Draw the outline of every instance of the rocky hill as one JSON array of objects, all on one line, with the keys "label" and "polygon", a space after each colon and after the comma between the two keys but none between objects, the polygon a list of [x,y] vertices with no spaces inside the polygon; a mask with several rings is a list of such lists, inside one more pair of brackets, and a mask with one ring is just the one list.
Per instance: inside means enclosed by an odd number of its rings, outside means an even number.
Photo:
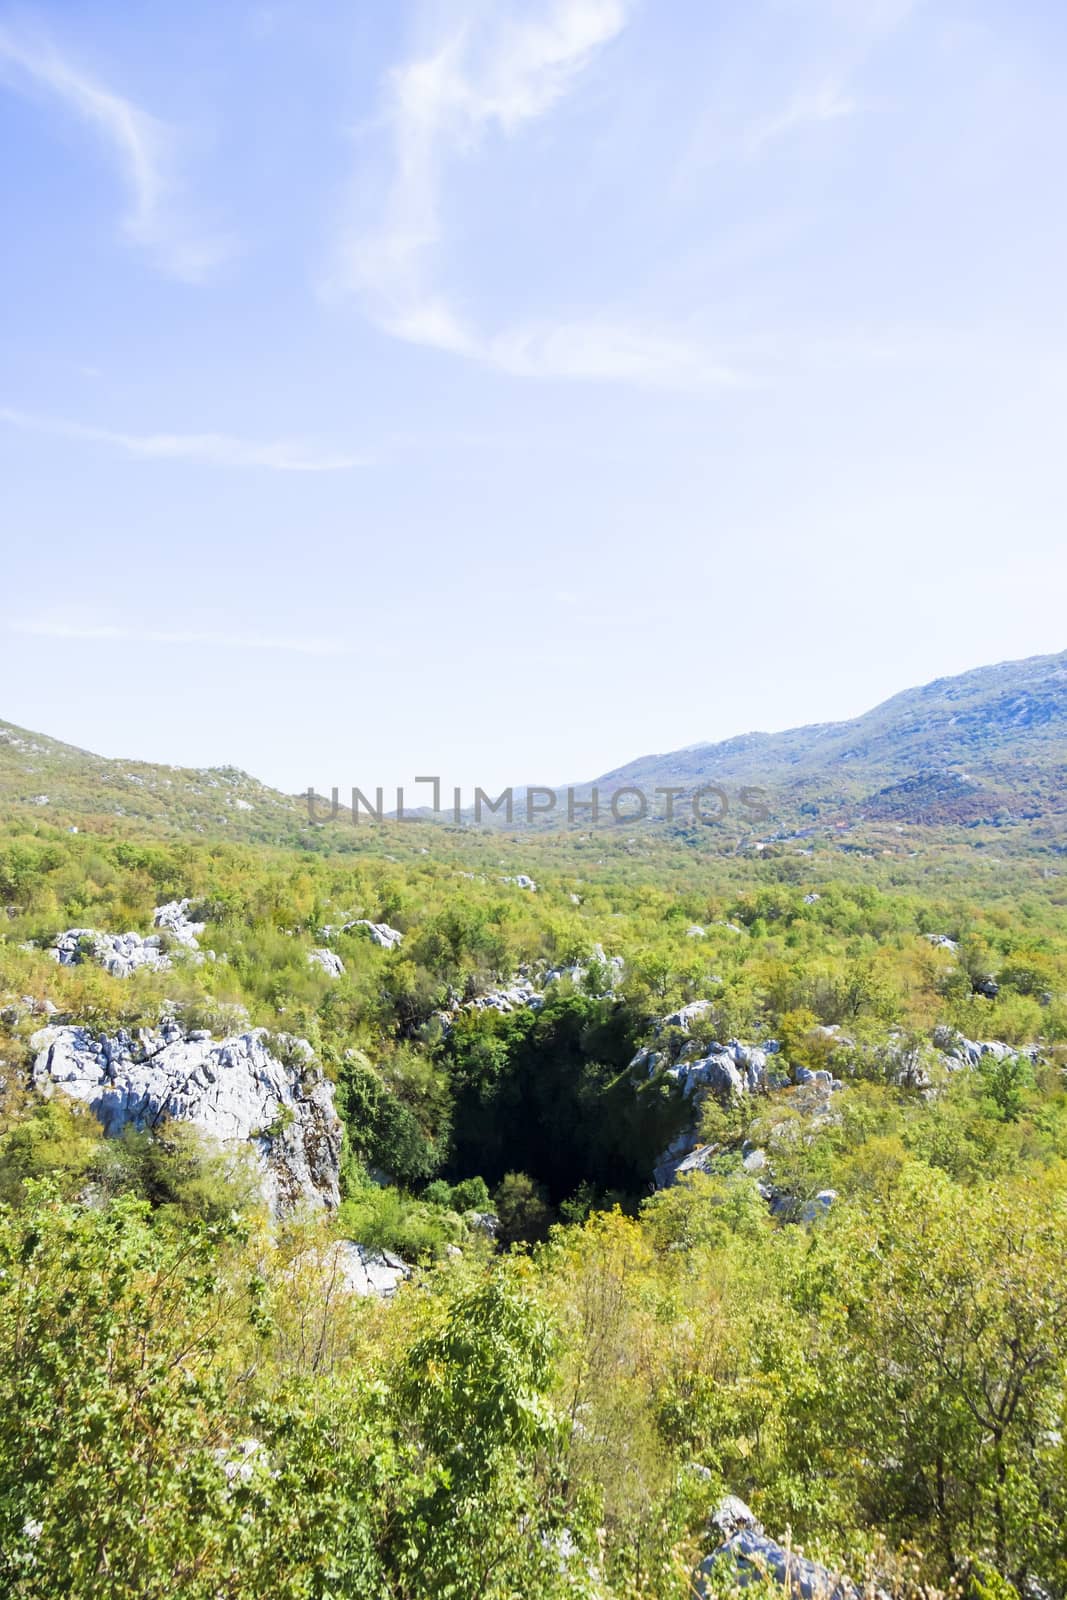
[{"label": "rocky hill", "polygon": [[194,769],[103,757],[0,720],[0,810],[5,815],[75,827],[91,821],[94,829],[118,831],[132,824],[167,833],[195,833],[256,840],[291,837],[307,817],[296,800],[266,786],[234,767]]},{"label": "rocky hill", "polygon": [[751,733],[719,743],[698,744],[677,751],[641,757],[593,780],[603,794],[632,785],[652,795],[657,786],[681,786],[688,794],[703,784],[721,785],[732,798],[746,785],[765,789],[773,818],[855,822],[861,819],[934,825],[1064,818],[1064,780],[1067,775],[1067,652],[985,667],[902,692],[860,717],[844,722],[811,725],[778,733]]},{"label": "rocky hill", "polygon": [[[818,828],[865,827],[890,833],[894,826],[1014,828],[1024,840],[1053,846],[1067,838],[1067,659],[1066,653],[994,665],[904,691],[858,718],[770,733],[756,733],[639,758],[573,788],[579,801],[597,787],[606,824],[612,792],[637,788],[647,797],[649,821],[664,823],[666,806],[655,790],[674,787],[675,832],[692,831],[691,794],[703,785],[719,786],[728,797],[731,820],[754,838]],[[310,832],[305,798],[276,792],[237,768],[190,769],[104,758],[0,721],[0,812],[75,827],[90,821],[97,831],[122,831],[131,824],[153,831],[289,843]],[[496,830],[524,827],[523,787],[516,785],[514,823],[486,811],[481,823]],[[538,832],[553,832],[566,823],[566,795],[561,788],[555,810],[537,820]],[[625,806],[619,820],[628,831],[639,825]],[[755,805],[739,804],[744,790],[760,791]],[[576,827],[588,827],[588,812],[579,811]]]}]

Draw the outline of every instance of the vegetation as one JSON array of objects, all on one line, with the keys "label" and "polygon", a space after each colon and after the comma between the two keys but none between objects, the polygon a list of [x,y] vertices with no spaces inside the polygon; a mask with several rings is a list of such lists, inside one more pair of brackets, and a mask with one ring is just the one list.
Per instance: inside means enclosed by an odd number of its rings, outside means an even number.
[{"label": "vegetation", "polygon": [[[1067,1594],[1064,1380],[1067,1364],[1067,897],[1048,857],[998,861],[946,834],[917,855],[726,855],[651,835],[529,837],[404,826],[283,845],[94,830],[71,834],[36,817],[0,831],[0,1582],[13,1597],[434,1597],[591,1596],[682,1600],[695,1564],[717,1541],[706,1520],[723,1492],[743,1496],[772,1532],[896,1595],[925,1585],[999,1597]],[[250,1026],[307,1038],[334,1085],[346,1133],[339,1215],[270,1226],[258,1209],[250,1163],[179,1126],[107,1140],[84,1108],[35,1093],[28,1072],[47,1000],[57,1015],[100,1029],[136,1028],[170,1014],[219,1034]],[[777,1039],[781,1061],[833,1074],[845,1087],[703,1100],[706,1170],[653,1193],[652,1166],[695,1111],[664,1070],[680,1046]],[[201,963],[172,947],[173,970],[112,979],[89,959],[60,968],[46,948],[67,927],[149,931],[155,905],[188,895],[206,924]],[[390,1303],[345,1294],[327,1260],[335,1236],[396,1251],[419,1270]],[[946,1075],[937,1029],[1010,1047]],[[470,1003],[520,975],[544,995],[543,1005],[494,1010]],[[386,951],[348,922],[389,922],[404,942]],[[711,1002],[684,1034],[658,1021],[696,999]],[[306,958],[325,942],[343,958],[335,979]],[[825,1190],[837,1201],[811,1221],[788,1220]],[[796,1203],[774,1215],[759,1182]],[[660,1061],[630,1070],[645,1045]],[[537,892],[505,882],[524,870]]]}]

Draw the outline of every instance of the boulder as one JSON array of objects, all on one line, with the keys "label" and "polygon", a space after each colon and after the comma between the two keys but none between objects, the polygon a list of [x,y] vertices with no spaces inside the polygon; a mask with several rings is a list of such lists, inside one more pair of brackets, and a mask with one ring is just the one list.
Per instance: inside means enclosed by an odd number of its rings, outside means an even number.
[{"label": "boulder", "polygon": [[458,1009],[463,1010],[492,1010],[504,1015],[525,1007],[537,1010],[544,1002],[544,996],[531,984],[520,979],[504,988],[490,991],[463,1003]]},{"label": "boulder", "polygon": [[159,934],[144,937],[132,931],[116,935],[85,928],[72,928],[57,937],[50,953],[59,964],[67,966],[78,964],[87,957],[104,968],[112,977],[125,978],[140,969],[163,971],[171,967],[171,960],[163,951]]},{"label": "boulder", "polygon": [[192,902],[188,898],[178,901],[169,902],[156,908],[153,917],[154,927],[168,933],[175,942],[190,950],[198,950],[198,936],[204,932],[206,924],[202,922],[196,922],[190,919],[189,913]]},{"label": "boulder", "polygon": [[57,937],[50,952],[60,965],[76,965],[87,957],[103,967],[112,976],[126,978],[139,969],[163,971],[171,969],[172,959],[163,948],[163,936],[190,953],[189,960],[201,961],[197,936],[204,931],[205,923],[191,921],[188,915],[191,902],[186,899],[167,903],[155,909],[153,916],[155,932],[146,936],[130,931],[120,934],[111,934],[88,928],[72,928]]},{"label": "boulder", "polygon": [[728,1494],[722,1498],[708,1520],[710,1525],[716,1529],[724,1540],[731,1538],[744,1527],[762,1533],[762,1526],[745,1502],[736,1496]]},{"label": "boulder", "polygon": [[806,1222],[812,1222],[825,1215],[831,1209],[837,1198],[837,1191],[830,1189],[817,1192],[814,1198],[803,1203],[800,1210],[800,1220]]},{"label": "boulder", "polygon": [[[848,1579],[833,1574],[829,1569],[798,1554],[768,1537],[753,1518],[750,1524],[741,1526],[704,1560],[694,1575],[693,1586],[695,1594],[705,1600],[718,1590],[712,1580],[713,1574],[717,1579],[726,1569],[737,1589],[768,1579],[778,1584],[797,1600],[853,1600],[858,1592]],[[746,1512],[743,1502],[736,1502]]]},{"label": "boulder", "polygon": [[465,1221],[473,1228],[494,1240],[498,1236],[500,1229],[500,1220],[496,1213],[489,1211],[484,1212],[470,1211],[465,1214]]},{"label": "boulder", "polygon": [[1001,1060],[1020,1055],[1035,1064],[1040,1059],[1041,1050],[1039,1045],[1013,1045],[997,1040],[976,1041],[969,1039],[949,1027],[942,1025],[934,1029],[933,1044],[945,1069],[953,1072],[969,1067],[975,1067],[986,1056]]},{"label": "boulder", "polygon": [[675,1182],[688,1175],[696,1173],[710,1174],[715,1157],[719,1154],[719,1147],[715,1145],[700,1145],[684,1156],[673,1165],[669,1177],[669,1182]]},{"label": "boulder", "polygon": [[355,929],[365,929],[373,942],[379,946],[388,950],[396,949],[402,944],[404,936],[401,932],[384,923],[376,923],[366,919],[358,919],[343,925],[342,931],[347,933]]},{"label": "boulder", "polygon": [[658,1159],[653,1170],[653,1182],[657,1189],[671,1186],[685,1171],[702,1169],[698,1160],[692,1166],[688,1165],[691,1153],[694,1157],[704,1155],[708,1161],[718,1148],[712,1145],[698,1146],[695,1129],[688,1128],[675,1137]]},{"label": "boulder", "polygon": [[351,1292],[361,1295],[376,1295],[381,1298],[392,1298],[401,1283],[411,1276],[411,1268],[401,1259],[388,1250],[375,1250],[354,1241],[339,1241],[338,1249],[341,1254],[346,1285]]},{"label": "boulder", "polygon": [[798,1065],[795,1070],[795,1077],[797,1085],[806,1085],[813,1084],[832,1089],[835,1084],[835,1080],[830,1070],[822,1069],[812,1070]]},{"label": "boulder", "polygon": [[169,1120],[188,1121],[225,1145],[250,1145],[260,1167],[262,1196],[274,1215],[284,1215],[303,1203],[334,1208],[339,1204],[339,1170],[342,1130],[334,1105],[332,1086],[320,1077],[306,1041],[283,1038],[274,1043],[262,1028],[215,1041],[206,1030],[186,1030],[173,1021],[154,1029],[97,1036],[80,1026],[52,1026],[39,1031],[30,1042],[37,1053],[33,1069],[34,1084],[47,1095],[56,1089],[88,1105],[110,1137],[127,1127],[157,1128]]},{"label": "boulder", "polygon": [[308,952],[308,961],[310,965],[319,966],[329,977],[338,978],[344,976],[345,970],[342,960],[337,953],[325,948],[315,948]]},{"label": "boulder", "polygon": [[[592,960],[606,970],[606,986],[609,992],[614,990],[615,984],[621,979],[625,966],[624,958],[618,955],[607,957],[602,946],[598,943],[592,949]],[[577,987],[582,983],[587,971],[587,964],[581,961],[576,961],[570,965],[550,968],[545,974],[543,981],[545,986],[567,978]]]},{"label": "boulder", "polygon": [[389,1299],[395,1294],[400,1284],[411,1276],[412,1270],[401,1258],[386,1250],[378,1250],[349,1239],[332,1240],[324,1249],[307,1252],[297,1260],[297,1267],[309,1267],[322,1277],[324,1289],[331,1285],[339,1286],[345,1293]]},{"label": "boulder", "polygon": [[771,1206],[771,1214],[780,1221],[791,1222],[813,1223],[824,1217],[830,1210],[837,1198],[837,1192],[833,1190],[823,1190],[811,1199],[800,1201],[793,1195],[780,1193],[772,1195]]},{"label": "boulder", "polygon": [[737,1095],[758,1090],[764,1083],[767,1075],[768,1053],[766,1047],[748,1046],[732,1039],[727,1045],[714,1044],[706,1055],[693,1058],[690,1053],[692,1046],[684,1046],[676,1062],[666,1070],[687,1098],[701,1090],[723,1095]]},{"label": "boulder", "polygon": [[716,1094],[727,1096],[740,1095],[746,1092],[746,1080],[736,1063],[731,1052],[719,1049],[698,1060],[682,1063],[670,1070],[675,1074],[684,1094],[689,1098],[700,1088],[705,1088]]},{"label": "boulder", "polygon": [[676,1028],[688,1033],[691,1024],[712,1009],[713,1001],[705,999],[692,1002],[663,1018],[660,1027]]}]

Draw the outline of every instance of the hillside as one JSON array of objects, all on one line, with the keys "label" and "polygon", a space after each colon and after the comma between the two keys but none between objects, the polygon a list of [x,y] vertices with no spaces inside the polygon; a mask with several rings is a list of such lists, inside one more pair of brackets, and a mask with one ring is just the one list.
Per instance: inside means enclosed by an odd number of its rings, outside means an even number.
[{"label": "hillside", "polygon": [[91,823],[95,831],[120,831],[133,823],[159,832],[219,835],[252,841],[292,836],[303,818],[297,802],[233,767],[194,769],[103,757],[0,720],[0,806],[5,816],[73,827]]},{"label": "hillside", "polygon": [[985,667],[900,693],[861,716],[846,722],[817,724],[777,733],[751,733],[719,743],[698,744],[678,751],[644,756],[593,780],[602,793],[633,784],[651,795],[657,786],[679,785],[690,792],[702,784],[721,784],[729,793],[749,785],[765,789],[773,818],[852,823],[864,819],[933,825],[1063,818],[1067,766],[1067,654],[1063,653]]},{"label": "hillside", "polygon": [[[806,1593],[906,1600],[1035,1600],[1067,1594],[1062,1423],[1067,1324],[1067,891],[1061,865],[992,829],[819,826],[803,842],[739,850],[730,829],[498,831],[425,823],[309,828],[297,805],[242,774],[118,763],[5,727],[0,839],[0,1592],[19,1600],[219,1600],[473,1596],[483,1600],[728,1600],[739,1551],[779,1580],[802,1556]],[[1062,706],[1055,689],[1046,721],[1019,715],[1014,736],[965,721],[992,746],[1039,749]],[[882,711],[891,737],[921,746],[927,713]],[[982,1407],[1019,1395],[998,1433]],[[997,1511],[1006,1462],[1018,1515]]]},{"label": "hillside", "polygon": [[[861,830],[879,845],[891,842],[894,828],[1008,830],[1021,848],[1057,846],[1067,834],[1067,657],[1066,653],[994,665],[904,691],[856,719],[769,733],[758,732],[639,758],[575,787],[575,797],[587,797],[595,784],[601,795],[602,822],[609,826],[612,791],[637,787],[647,796],[649,820],[662,825],[666,807],[656,788],[679,788],[672,833],[693,837],[692,812],[686,798],[702,785],[717,785],[728,795],[731,824],[719,842],[732,848],[738,831],[755,839],[811,829]],[[234,767],[191,769],[103,757],[0,721],[0,808],[13,817],[115,833],[132,824],[163,834],[191,834],[289,844],[309,835],[305,800],[280,793]],[[555,812],[538,820],[538,831],[553,833],[566,821],[566,794],[560,789]],[[745,788],[760,790],[765,817],[738,803]],[[513,829],[523,830],[522,786],[516,786]],[[482,823],[495,834],[505,829],[504,817],[485,812]],[[336,839],[346,827],[343,819],[326,830]],[[577,827],[588,827],[587,813],[579,813]],[[623,814],[628,832],[639,824]]]}]

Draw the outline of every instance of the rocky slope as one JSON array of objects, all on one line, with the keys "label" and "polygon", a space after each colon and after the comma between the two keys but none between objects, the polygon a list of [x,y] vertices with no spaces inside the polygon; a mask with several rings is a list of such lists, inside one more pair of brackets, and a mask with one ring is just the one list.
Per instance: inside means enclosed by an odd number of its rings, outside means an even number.
[{"label": "rocky slope", "polygon": [[108,1135],[115,1136],[125,1127],[156,1128],[170,1119],[189,1122],[224,1144],[250,1147],[258,1164],[264,1200],[276,1217],[305,1204],[333,1209],[339,1204],[339,1167],[343,1129],[334,1107],[332,1087],[320,1077],[306,1043],[291,1039],[270,1040],[261,1029],[215,1041],[206,1030],[186,1030],[174,1021],[156,1030],[97,1035],[80,1026],[49,1026],[34,1035],[33,1083],[45,1094],[58,1090],[88,1105]]},{"label": "rocky slope", "polygon": [[855,720],[812,725],[776,733],[751,733],[722,742],[698,744],[672,752],[641,757],[593,780],[603,795],[632,784],[652,795],[657,786],[678,785],[690,793],[701,784],[721,785],[733,803],[745,785],[765,789],[773,817],[846,820],[865,818],[932,825],[1065,815],[1064,780],[1067,775],[1067,654],[1063,653],[985,667],[904,691]]},{"label": "rocky slope", "polygon": [[[675,786],[684,792],[673,804],[682,829],[691,815],[688,797],[702,784],[718,785],[727,792],[731,821],[745,831],[864,822],[929,826],[1048,822],[1058,838],[1067,832],[1067,662],[1066,653],[989,666],[904,691],[863,715],[845,722],[815,724],[777,733],[751,732],[719,743],[699,743],[674,752],[646,755],[573,788],[579,800],[598,787],[608,827],[612,791],[635,786],[648,796],[651,817],[663,816],[666,802],[655,798],[656,787]],[[305,798],[280,794],[235,768],[189,769],[105,758],[0,721],[0,809],[66,825],[116,828],[126,818],[154,830],[291,842],[310,832]],[[762,789],[765,821],[739,801],[742,788]],[[567,812],[563,785],[555,812],[536,823],[540,831],[557,829]],[[524,827],[523,786],[517,786],[514,829]],[[483,824],[503,829],[504,819],[487,812]],[[522,874],[510,881],[534,890],[534,881]],[[432,812],[421,809],[411,813],[432,821]],[[628,832],[644,824],[624,818]],[[583,810],[578,827],[589,826]]]},{"label": "rocky slope", "polygon": [[255,840],[295,837],[307,818],[297,799],[283,795],[233,767],[191,769],[130,760],[105,758],[0,720],[0,809],[3,813],[73,827],[114,828],[132,823],[166,833],[186,832]]}]

